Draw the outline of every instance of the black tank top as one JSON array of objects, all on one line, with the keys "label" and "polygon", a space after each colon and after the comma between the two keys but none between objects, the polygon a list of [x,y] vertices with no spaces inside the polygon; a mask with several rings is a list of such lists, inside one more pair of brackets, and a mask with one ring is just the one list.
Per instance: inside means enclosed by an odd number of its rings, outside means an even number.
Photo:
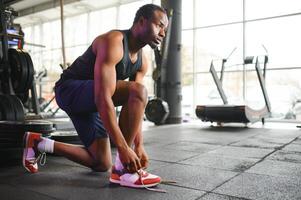
[{"label": "black tank top", "polygon": [[[86,51],[80,56],[65,70],[63,72],[60,79],[67,80],[65,79],[88,80],[94,80],[94,68],[96,57],[92,50],[92,45],[90,45]],[[138,53],[137,59],[135,63],[132,63],[129,56],[128,41],[130,30],[117,30],[123,33],[123,52],[124,50],[123,56],[119,63],[115,66],[116,72],[116,80],[123,80],[129,78],[133,80],[136,73],[141,67],[142,63],[142,56],[141,49]]]}]

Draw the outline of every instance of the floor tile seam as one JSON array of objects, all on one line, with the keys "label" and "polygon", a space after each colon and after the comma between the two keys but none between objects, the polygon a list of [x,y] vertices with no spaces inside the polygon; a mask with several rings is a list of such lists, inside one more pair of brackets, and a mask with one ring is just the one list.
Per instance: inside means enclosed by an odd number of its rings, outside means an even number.
[{"label": "floor tile seam", "polygon": [[[227,145],[228,146],[232,146],[233,143],[235,143],[248,139],[256,139],[256,136],[263,136],[263,134],[262,133],[259,133],[252,135],[244,138],[237,141],[232,142]],[[299,136],[296,138],[293,139],[296,140],[297,140]],[[266,137],[267,139],[271,137]],[[277,139],[279,138],[275,138],[273,139]],[[280,143],[278,144],[282,144],[284,143]],[[270,133],[270,130],[269,131]]]},{"label": "floor tile seam", "polygon": [[263,174],[251,172],[249,172],[243,171],[245,172],[241,172],[237,175],[245,174],[248,175],[252,175],[265,176],[275,178],[280,178],[291,179],[295,179],[293,180],[297,179],[296,176],[278,176],[267,174]]},{"label": "floor tile seam", "polygon": [[200,142],[198,143],[205,144],[215,146],[225,146],[225,144],[219,144],[211,142]]},{"label": "floor tile seam", "polygon": [[[261,149],[268,150],[278,148],[276,147],[267,147],[253,146],[249,145],[251,146],[243,145],[235,145],[231,144],[233,145],[227,145],[230,147],[237,147],[248,148],[252,148]],[[284,144],[279,144],[279,146],[282,145]]]},{"label": "floor tile seam", "polygon": [[248,137],[246,138],[240,139],[229,143],[223,146],[230,146],[235,143],[242,141],[246,139],[248,139]]},{"label": "floor tile seam", "polygon": [[[270,132],[259,133],[251,137],[257,138],[256,137],[259,136],[258,138],[263,139],[271,138],[274,139],[284,139],[290,137],[288,138],[300,137],[301,135],[301,134],[297,133],[299,134],[293,133],[289,133],[285,136],[287,137],[282,137],[284,136],[279,133],[280,132],[268,131]],[[280,130],[283,131],[291,131],[289,130]]]},{"label": "floor tile seam", "polygon": [[157,159],[150,158],[149,160],[151,160],[161,162],[172,164],[178,164],[178,161],[169,161]]},{"label": "floor tile seam", "polygon": [[197,165],[182,163],[175,163],[177,164],[191,166],[198,166],[203,168],[216,170],[219,171],[224,171],[228,172],[237,173],[245,172],[245,171],[230,169],[220,168],[212,167],[201,165]]},{"label": "floor tile seam", "polygon": [[[256,162],[248,168],[248,169],[261,162],[266,158],[272,154],[279,150],[281,150],[286,146],[290,144],[298,138],[297,136],[296,138],[289,142],[284,144],[279,147],[273,148],[275,149],[271,152],[267,154],[261,158],[260,158],[258,162]],[[261,149],[263,148],[259,148],[257,149]],[[245,148],[247,148],[246,146]]]},{"label": "floor tile seam", "polygon": [[[234,176],[225,181],[214,188],[210,191],[208,192],[210,193],[214,193],[213,191],[217,189],[226,183],[239,176],[242,174],[252,174],[261,176],[263,175],[276,178],[285,178],[290,179],[293,177],[291,176],[278,176],[266,174],[261,174],[249,172],[245,172],[255,165],[261,162],[267,157],[271,154],[277,151],[277,149],[274,149],[276,150],[267,155],[259,161],[255,163],[249,167],[244,170],[245,171],[240,172]],[[291,140],[290,144],[292,142]],[[199,200],[201,198],[200,196]]]},{"label": "floor tile seam", "polygon": [[301,151],[294,151],[284,150],[282,149],[280,150],[286,153],[292,154],[296,154],[301,155]]},{"label": "floor tile seam", "polygon": [[[187,158],[181,159],[175,162],[178,163],[185,161],[189,159],[192,159],[199,156],[203,154],[206,154],[204,153],[200,153],[202,154],[196,154],[198,155],[191,156]],[[207,153],[209,152],[205,152]]]},{"label": "floor tile seam", "polygon": [[[234,143],[230,143],[225,145],[220,145],[220,146],[214,149],[210,149],[209,151],[203,152],[195,156],[192,157],[195,157],[203,154],[210,153],[212,151],[214,151],[220,149],[224,147],[237,147],[248,148],[267,150],[274,150],[275,148],[268,148],[254,147],[238,146],[230,145]],[[182,151],[194,153],[197,153],[197,151],[184,150],[180,150]],[[191,159],[189,158],[185,159],[182,160],[184,160]],[[222,154],[217,154],[220,155],[224,155]],[[174,149],[170,149],[168,150],[172,150]],[[245,157],[248,158],[250,157]],[[275,147],[277,148],[279,147]],[[168,149],[167,147],[166,149]],[[181,159],[180,161],[182,161]]]},{"label": "floor tile seam", "polygon": [[166,163],[170,163],[172,161],[166,161],[158,159],[155,159],[150,157],[149,160],[150,161],[156,161]]},{"label": "floor tile seam", "polygon": [[167,185],[172,187],[181,188],[192,190],[201,192],[205,192],[205,193],[209,191],[205,190],[202,190],[197,188],[185,186],[174,183],[160,183],[163,185]]},{"label": "floor tile seam", "polygon": [[231,177],[218,185],[208,192],[212,192],[226,183],[230,181],[236,177],[242,174],[243,173],[245,172],[237,172],[237,174],[232,177]]},{"label": "floor tile seam", "polygon": [[216,192],[208,191],[210,192],[207,192],[200,197],[199,197],[196,199],[194,200],[202,200],[200,199],[204,197],[208,194],[215,194],[225,196],[232,198],[239,198],[241,200],[254,200],[256,199],[252,199],[241,197],[229,195]]},{"label": "floor tile seam", "polygon": [[30,189],[26,189],[22,187],[23,188],[21,188],[17,185],[10,183],[5,184],[11,186],[12,186],[12,187],[22,189],[23,191],[27,191],[35,193],[55,200],[64,200],[62,199],[48,195],[48,194],[43,193]]},{"label": "floor tile seam", "polygon": [[[284,151],[290,153],[297,154],[301,154],[301,151],[287,150],[285,150],[281,149]],[[301,146],[301,145],[300,144],[300,146]]]},{"label": "floor tile seam", "polygon": [[[163,166],[163,167],[152,170],[150,172],[155,170],[164,168],[169,166],[173,164],[187,166],[193,167],[197,166],[207,169],[211,169],[219,171],[222,171],[235,173],[239,173],[242,171],[235,171],[230,169],[226,169],[211,167],[199,165],[188,164],[186,163],[173,162],[169,162],[168,161],[169,165]],[[160,160],[155,160],[158,161]]]},{"label": "floor tile seam", "polygon": [[[194,149],[196,150],[192,150],[180,149],[174,146],[165,145],[161,146],[164,148],[162,149],[173,150],[184,151],[193,152],[200,151],[201,148],[202,147],[198,147]],[[196,149],[199,148],[200,148],[200,149]]]},{"label": "floor tile seam", "polygon": [[[265,138],[260,137],[256,137],[256,136],[261,135],[261,136],[263,136],[260,134],[250,137],[245,138],[241,140],[238,141],[244,141],[245,139],[249,140],[247,139],[272,139],[270,138],[272,137],[263,137]],[[273,144],[285,144],[282,142],[273,142]],[[272,138],[273,139],[279,139],[277,138]]]},{"label": "floor tile seam", "polygon": [[[167,148],[162,148],[164,149],[171,150],[175,150],[187,152],[192,153],[197,153],[201,150],[199,149],[200,150],[195,149],[197,150],[190,150],[180,149],[182,150],[177,149]],[[211,151],[217,150],[222,147],[224,146],[222,146],[214,149],[211,149],[207,151],[205,151],[199,154],[199,155],[202,154],[207,153]]]},{"label": "floor tile seam", "polygon": [[[263,157],[259,155],[257,156],[248,156],[250,157],[242,156],[241,156],[237,158],[248,159],[252,159],[261,160],[262,158]],[[219,156],[223,156],[227,155],[227,157],[230,157],[226,154],[218,153],[213,153],[211,154]],[[275,152],[274,150],[271,152],[267,154],[269,154]],[[265,154],[264,157],[266,156]]]},{"label": "floor tile seam", "polygon": [[[215,190],[231,180],[240,175],[244,173],[252,167],[261,162],[264,160],[266,160],[264,159],[278,150],[279,149],[273,149],[275,150],[271,152],[266,155],[260,159],[252,165],[251,165],[245,169],[241,172],[240,172],[234,176],[230,178],[222,183],[218,185],[213,189],[209,192],[211,192]],[[293,139],[290,143],[293,142],[294,141]],[[284,144],[282,148],[285,146]],[[286,145],[290,144],[289,143],[287,144]]]},{"label": "floor tile seam", "polygon": [[[235,143],[235,141],[224,146],[234,147],[238,147],[251,148],[266,149],[275,149],[275,148],[271,148],[265,147],[267,148],[258,147],[246,146],[232,145],[238,142],[240,142],[244,140],[240,140],[236,141]],[[286,143],[276,143],[282,146],[283,145],[288,144]],[[279,147],[275,147],[277,148]]]},{"label": "floor tile seam", "polygon": [[277,151],[283,150],[283,148],[284,148],[288,145],[295,141],[295,139],[296,141],[298,137],[295,138],[289,142],[285,144],[284,144],[281,146],[273,149],[275,150],[269,153],[263,157],[262,158],[258,163],[262,162],[264,160],[269,156]]},{"label": "floor tile seam", "polygon": [[[157,161],[164,162],[172,164],[177,164],[193,166],[198,166],[200,165],[195,165],[184,163],[183,162],[187,160],[195,158],[201,155],[202,155],[202,154],[198,154],[198,155],[191,156],[187,158],[175,161],[174,162],[161,160],[159,159],[149,159],[152,160]],[[245,169],[247,170],[252,167],[258,163],[262,162],[263,159],[277,151],[277,149],[274,149],[274,150],[262,158],[257,158],[259,157],[255,158],[245,157],[243,158],[250,159],[254,159],[258,161],[256,162],[248,168]],[[221,156],[224,154],[216,154]],[[207,167],[203,166],[201,167],[209,168],[211,167]],[[208,153],[211,151],[204,153],[203,154],[204,154]],[[225,170],[228,171],[232,171],[230,170]],[[225,157],[229,157],[231,156],[227,156]]]},{"label": "floor tile seam", "polygon": [[[166,185],[176,187],[188,189],[194,190],[197,191],[206,192],[208,191],[202,190],[195,188],[184,186],[179,185],[175,183],[165,183],[162,185]],[[169,166],[173,164],[178,164],[180,163],[170,162],[166,162],[170,164],[165,166],[164,166],[159,169],[161,169]],[[182,164],[180,165],[184,165],[186,164]],[[150,172],[152,171],[151,169]],[[156,161],[158,161],[157,159]]]},{"label": "floor tile seam", "polygon": [[182,140],[182,139],[175,142],[169,143],[166,145],[178,144],[176,143],[186,142],[191,143],[189,142],[193,143],[198,144],[203,144],[215,146],[223,146],[220,144],[218,144],[210,142],[205,142],[197,141],[193,141],[186,139]]},{"label": "floor tile seam", "polygon": [[240,157],[238,158],[237,156],[233,156],[224,154],[213,153],[207,152],[205,153],[197,155],[200,156],[207,155],[209,156],[220,157],[231,159],[242,160],[240,159],[249,160],[258,160],[256,161],[260,160],[260,158],[248,157]]},{"label": "floor tile seam", "polygon": [[282,178],[291,180],[295,180],[296,179],[295,177],[297,176],[291,176],[281,175],[267,174],[262,173],[248,172],[244,172],[242,173],[248,174],[262,176],[262,175],[274,178]]},{"label": "floor tile seam", "polygon": [[294,145],[301,146],[301,143],[293,143],[295,142],[291,143]]},{"label": "floor tile seam", "polygon": [[274,149],[274,150],[261,158],[259,158],[257,162],[255,162],[248,167],[244,169],[241,173],[243,173],[250,169],[251,168],[259,163],[263,162],[265,159],[266,158],[277,151],[277,149]]},{"label": "floor tile seam", "polygon": [[301,151],[297,152],[299,151],[291,151],[282,149],[278,150],[281,151],[283,153],[292,154],[296,154],[301,155]]},{"label": "floor tile seam", "polygon": [[292,160],[294,159],[289,159],[283,160],[271,157],[272,158],[268,158],[265,160],[272,161],[279,161],[291,163],[297,164],[301,164],[301,159],[300,161]]},{"label": "floor tile seam", "polygon": [[297,162],[293,162],[292,159],[282,160],[273,159],[267,158],[266,161],[272,162],[276,161],[280,163],[284,163],[282,164],[286,163],[300,165],[301,167],[301,160]]},{"label": "floor tile seam", "polygon": [[160,169],[165,168],[171,165],[175,164],[179,164],[180,163],[165,161],[153,159],[150,159],[150,160],[162,162],[166,163],[167,164],[158,168],[156,168],[152,170],[147,170],[150,172]]},{"label": "floor tile seam", "polygon": [[[212,151],[214,151],[220,149],[229,145],[230,144],[225,144],[227,145],[215,145],[219,147],[212,149],[208,150],[210,151],[203,152],[197,155],[193,156],[192,157],[183,159],[184,160],[186,160],[200,155],[208,153]],[[182,150],[178,150],[180,151],[184,151],[193,153],[197,153],[197,151]],[[174,149],[168,149],[170,150],[176,150]],[[169,148],[165,148],[167,149]],[[181,159],[180,161],[182,161]]]}]

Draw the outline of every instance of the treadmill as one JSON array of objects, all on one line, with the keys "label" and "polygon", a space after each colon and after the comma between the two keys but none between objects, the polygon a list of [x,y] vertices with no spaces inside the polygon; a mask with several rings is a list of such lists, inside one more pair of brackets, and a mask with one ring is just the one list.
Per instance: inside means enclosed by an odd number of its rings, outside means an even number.
[{"label": "treadmill", "polygon": [[[253,109],[247,105],[232,105],[228,104],[228,101],[222,86],[222,82],[224,70],[224,65],[227,59],[223,59],[220,78],[218,78],[217,73],[214,67],[213,62],[211,62],[210,71],[224,104],[222,105],[197,105],[196,109],[196,113],[197,117],[203,121],[217,122],[218,124],[225,123],[243,123],[247,124],[250,123],[254,123],[261,120],[264,125],[265,118],[270,116],[271,111],[271,107],[269,99],[266,90],[265,83],[266,65],[268,61],[268,58],[265,54],[264,59],[264,64],[263,73],[260,67],[259,60],[256,56],[255,70],[256,68],[257,75],[263,95],[265,102],[265,106],[262,108],[257,110]],[[244,64],[252,64],[255,56],[249,56],[244,60]]]}]

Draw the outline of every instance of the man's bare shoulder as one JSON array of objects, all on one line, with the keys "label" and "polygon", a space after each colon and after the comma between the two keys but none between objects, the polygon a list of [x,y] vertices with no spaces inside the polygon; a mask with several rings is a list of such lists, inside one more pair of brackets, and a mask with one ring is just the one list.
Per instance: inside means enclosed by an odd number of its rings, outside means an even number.
[{"label": "man's bare shoulder", "polygon": [[113,30],[103,34],[96,37],[92,44],[93,52],[96,53],[98,48],[104,45],[104,46],[111,45],[118,47],[118,46],[122,46],[123,34],[121,32],[116,30]]}]

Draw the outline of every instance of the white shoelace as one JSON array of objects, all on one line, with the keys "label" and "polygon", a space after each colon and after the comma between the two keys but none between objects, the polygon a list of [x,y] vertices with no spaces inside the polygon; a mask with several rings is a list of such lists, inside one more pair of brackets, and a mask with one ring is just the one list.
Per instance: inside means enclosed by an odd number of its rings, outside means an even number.
[{"label": "white shoelace", "polygon": [[40,153],[36,159],[35,158],[34,164],[38,162],[39,162],[41,166],[44,166],[46,162],[46,152],[42,152],[44,153]]},{"label": "white shoelace", "polygon": [[[140,181],[145,189],[149,190],[150,191],[158,192],[163,193],[167,193],[167,191],[163,189],[153,188],[147,187],[149,186],[144,185],[142,178],[143,174],[146,173],[148,173],[143,170],[144,169],[140,169],[137,173],[138,173]],[[165,184],[172,183],[176,183],[176,181],[171,181],[163,180],[165,181],[161,181],[161,183]]]}]

